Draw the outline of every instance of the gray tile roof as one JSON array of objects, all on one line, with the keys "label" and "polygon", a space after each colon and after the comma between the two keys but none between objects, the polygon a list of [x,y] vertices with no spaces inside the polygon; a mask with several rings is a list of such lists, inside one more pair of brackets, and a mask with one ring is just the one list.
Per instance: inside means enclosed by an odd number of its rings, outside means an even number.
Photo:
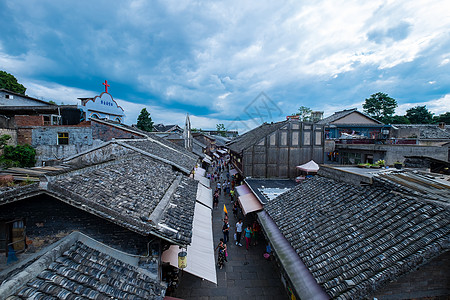
[{"label": "gray tile roof", "polygon": [[196,164],[198,159],[196,155],[177,145],[171,142],[159,137],[155,135],[151,135],[148,140],[122,140],[121,143],[125,145],[128,145],[146,152],[152,155],[163,159],[177,167],[184,172],[188,174],[192,171]]},{"label": "gray tile roof", "polygon": [[449,210],[433,203],[391,192],[383,187],[357,187],[322,177],[316,176],[268,203],[264,208],[280,229],[314,277],[330,297],[341,299],[358,299],[366,297],[390,281],[395,279],[448,250],[450,233],[450,215]]},{"label": "gray tile roof", "polygon": [[23,197],[29,197],[31,193],[32,194],[37,194],[40,192],[39,189],[39,183],[34,183],[32,184],[23,186],[1,187],[0,188],[0,205],[6,204],[6,203],[14,201]]},{"label": "gray tile roof", "polygon": [[[89,211],[124,227],[144,235],[151,234],[157,234],[173,242],[185,245],[190,243],[197,183],[189,180],[183,179],[178,187],[175,183],[176,176],[181,177],[169,164],[162,163],[142,154],[128,156],[109,162],[62,174],[50,179],[46,189],[59,198]],[[167,230],[158,226],[156,219],[162,219],[172,230]],[[158,206],[158,216],[152,214]],[[176,204],[176,208],[166,209]],[[163,199],[167,200],[162,204]],[[168,189],[173,186],[173,190]],[[189,193],[193,191],[193,196]],[[171,212],[176,210],[176,214]]]},{"label": "gray tile roof", "polygon": [[[13,275],[9,280],[15,280],[16,284],[24,284],[20,287],[6,288],[3,292],[14,293],[6,299],[12,300],[21,299],[149,299],[163,299],[166,288],[155,279],[154,275],[139,267],[118,259],[104,252],[92,248],[78,240],[67,246],[63,245],[50,250],[51,255],[44,253],[41,260],[27,267],[24,272]],[[24,273],[26,277],[16,278],[23,276]],[[25,282],[21,281],[26,278]]]},{"label": "gray tile roof", "polygon": [[263,138],[287,124],[287,120],[275,123],[265,123],[260,126],[237,137],[233,139],[227,143],[227,147],[231,150],[237,153],[241,152],[245,149],[255,144]]},{"label": "gray tile roof", "polygon": [[[394,127],[392,128],[404,129],[415,129],[419,132],[418,138],[423,139],[450,139],[450,125],[445,125],[445,128],[439,128],[437,124],[396,124],[392,126]],[[408,131],[408,135],[412,134],[410,133],[412,132]]]},{"label": "gray tile roof", "polygon": [[392,190],[395,190],[404,194],[409,194],[413,196],[417,196],[428,199],[432,201],[436,201],[445,206],[446,204],[450,209],[450,182],[436,178],[436,174],[424,173],[416,171],[398,171],[396,172],[387,172],[376,174],[373,178],[374,182],[385,186]]},{"label": "gray tile roof", "polygon": [[[323,119],[317,122],[317,124],[327,124],[332,123],[354,112],[356,112],[376,122],[381,125],[383,124],[379,121],[361,112],[357,111],[357,108],[353,108],[353,109],[344,110],[336,112],[330,116]],[[369,126],[372,124],[364,124],[364,126]]]}]

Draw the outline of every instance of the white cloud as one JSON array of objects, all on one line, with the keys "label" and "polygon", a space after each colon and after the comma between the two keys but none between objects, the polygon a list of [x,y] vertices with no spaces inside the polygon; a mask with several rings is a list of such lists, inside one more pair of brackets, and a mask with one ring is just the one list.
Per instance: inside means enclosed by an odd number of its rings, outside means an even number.
[{"label": "white cloud", "polygon": [[450,94],[447,94],[441,98],[428,101],[421,102],[415,103],[404,103],[399,105],[396,110],[396,114],[398,115],[402,115],[406,114],[406,110],[418,106],[423,106],[425,105],[427,109],[436,115],[442,114],[446,112],[450,112]]}]

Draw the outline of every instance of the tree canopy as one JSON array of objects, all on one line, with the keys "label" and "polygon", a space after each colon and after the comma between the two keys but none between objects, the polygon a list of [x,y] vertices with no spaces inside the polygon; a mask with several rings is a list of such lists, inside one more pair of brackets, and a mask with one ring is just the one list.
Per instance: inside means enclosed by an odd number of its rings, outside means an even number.
[{"label": "tree canopy", "polygon": [[219,135],[220,133],[220,135],[225,137],[226,135],[226,128],[224,124],[222,123],[218,124],[216,124],[216,128],[218,132]]},{"label": "tree canopy", "polygon": [[446,112],[446,113],[441,114],[438,116],[434,116],[433,121],[436,123],[445,122],[443,123],[450,124],[450,112]]},{"label": "tree canopy", "polygon": [[26,88],[21,84],[20,84],[14,76],[4,71],[0,71],[0,88],[9,90],[10,91],[21,94],[25,95]]},{"label": "tree canopy", "polygon": [[299,120],[304,121],[310,121],[311,115],[312,110],[308,107],[304,106],[300,106],[297,112],[292,115],[299,116]]},{"label": "tree canopy", "polygon": [[372,94],[370,98],[365,99],[365,103],[363,105],[364,112],[370,116],[384,123],[390,123],[392,117],[394,113],[397,106],[396,100],[390,97],[386,93],[377,92],[379,93]]},{"label": "tree canopy", "polygon": [[143,108],[140,113],[137,120],[137,128],[138,128],[145,131],[152,132],[153,130],[153,122],[150,116],[150,113],[145,109],[147,108]]},{"label": "tree canopy", "polygon": [[410,124],[410,122],[408,118],[406,116],[394,115],[391,119],[391,124]]},{"label": "tree canopy", "polygon": [[411,124],[429,124],[433,122],[433,113],[432,113],[427,109],[425,105],[423,106],[418,106],[411,108],[406,111],[405,117],[409,120]]}]

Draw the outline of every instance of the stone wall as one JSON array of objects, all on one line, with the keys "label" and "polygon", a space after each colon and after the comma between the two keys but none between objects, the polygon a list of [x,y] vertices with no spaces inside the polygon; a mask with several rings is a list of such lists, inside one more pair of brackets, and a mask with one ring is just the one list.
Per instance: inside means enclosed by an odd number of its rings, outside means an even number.
[{"label": "stone wall", "polygon": [[13,145],[13,146],[17,145],[17,131],[13,129],[10,129],[0,128],[0,136],[4,135],[8,135],[12,138],[9,140],[8,139],[7,145]]},{"label": "stone wall", "polygon": [[28,252],[34,252],[38,251],[43,247],[54,242],[76,230],[88,235],[93,238],[112,247],[131,254],[145,254],[147,247],[147,243],[148,237],[135,233],[101,218],[83,211],[56,199],[48,195],[45,194],[8,204],[3,205],[0,211],[0,220],[4,220],[16,218],[25,218],[26,225],[27,237],[33,242],[30,246]]},{"label": "stone wall", "polygon": [[450,267],[450,251],[449,251],[436,258],[427,264],[423,265],[417,270],[406,275],[394,282],[390,283],[377,293],[369,298],[376,298],[380,300],[401,299],[417,299],[421,298],[432,299],[449,299],[444,296],[450,295]]}]

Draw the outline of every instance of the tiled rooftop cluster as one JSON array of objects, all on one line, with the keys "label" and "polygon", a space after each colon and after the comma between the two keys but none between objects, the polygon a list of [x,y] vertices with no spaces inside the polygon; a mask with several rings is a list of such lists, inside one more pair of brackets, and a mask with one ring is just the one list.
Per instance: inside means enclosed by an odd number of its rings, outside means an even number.
[{"label": "tiled rooftop cluster", "polygon": [[23,186],[1,187],[0,188],[0,205],[3,204],[7,203],[21,197],[21,195],[27,195],[31,193],[36,192],[38,191],[39,185],[38,183],[34,183],[27,185]]},{"label": "tiled rooftop cluster", "polygon": [[431,174],[420,174],[422,173],[407,171],[409,172],[387,172],[378,174],[373,177],[374,182],[387,187],[391,190],[394,190],[405,194],[414,195],[434,201],[437,201],[450,208],[450,182],[448,182],[434,178]]},{"label": "tiled rooftop cluster", "polygon": [[198,182],[188,177],[183,177],[174,194],[160,222],[173,229],[177,230],[177,233],[169,231],[163,231],[167,237],[177,240],[182,240],[184,245],[191,242],[194,210],[196,199]]},{"label": "tiled rooftop cluster", "polygon": [[357,187],[322,177],[315,177],[307,181],[268,203],[265,208],[317,281],[332,298],[345,299],[356,299],[366,297],[388,282],[414,269],[423,263],[448,250],[450,230],[450,212],[440,206],[422,201],[418,198],[407,197],[392,193],[381,187]]},{"label": "tiled rooftop cluster", "polygon": [[193,169],[197,161],[197,157],[183,148],[179,149],[180,147],[170,142],[160,138],[151,136],[151,140],[128,141],[124,141],[124,143],[149,153],[167,160],[177,166],[180,166],[189,172]]},{"label": "tiled rooftop cluster", "polygon": [[450,126],[446,124],[444,128],[439,128],[437,124],[396,124],[394,125],[396,128],[403,129],[409,129],[413,128],[418,130],[419,134],[418,138],[425,139],[450,139]]},{"label": "tiled rooftop cluster", "polygon": [[233,151],[239,153],[245,149],[253,145],[261,139],[265,137],[269,134],[277,130],[283,126],[287,124],[285,120],[281,122],[273,123],[265,123],[258,127],[248,132],[233,139],[227,143],[227,147]]},{"label": "tiled rooftop cluster", "polygon": [[65,195],[69,198],[87,202],[84,204],[96,204],[90,206],[94,209],[102,210],[102,208],[106,208],[105,214],[111,211],[116,212],[124,218],[128,218],[140,222],[142,218],[147,218],[158,204],[168,188],[176,177],[176,174],[169,165],[160,163],[144,155],[136,155],[116,160],[115,163],[105,164],[103,168],[90,169],[77,175],[69,175],[58,179],[48,184],[48,190]]},{"label": "tiled rooftop cluster", "polygon": [[29,282],[13,296],[9,297],[8,300],[21,299],[114,299],[164,299],[165,288],[159,284],[142,270],[137,267],[126,264],[103,253],[88,247],[78,240],[69,250],[65,252],[52,263],[35,278]]}]

